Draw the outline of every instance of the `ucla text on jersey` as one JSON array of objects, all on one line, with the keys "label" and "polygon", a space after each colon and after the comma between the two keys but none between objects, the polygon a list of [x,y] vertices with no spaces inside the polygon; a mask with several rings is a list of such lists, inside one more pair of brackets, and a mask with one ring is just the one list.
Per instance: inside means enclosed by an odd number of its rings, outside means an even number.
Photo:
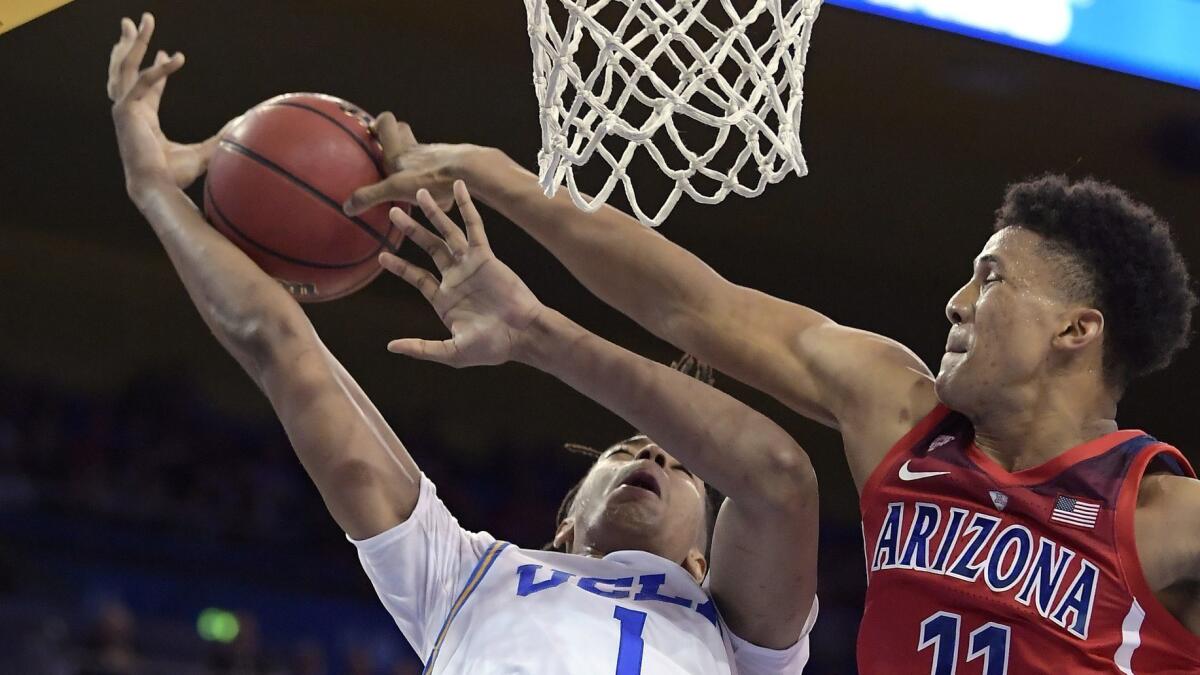
[{"label": "ucla text on jersey", "polygon": [[715,626],[719,627],[715,606],[711,598],[702,604],[682,597],[661,594],[660,589],[666,582],[666,574],[654,574],[616,578],[582,577],[570,572],[549,568],[539,564],[525,564],[517,568],[516,596],[523,597],[551,590],[567,582],[600,597],[631,600],[637,602],[664,602],[693,609]]}]

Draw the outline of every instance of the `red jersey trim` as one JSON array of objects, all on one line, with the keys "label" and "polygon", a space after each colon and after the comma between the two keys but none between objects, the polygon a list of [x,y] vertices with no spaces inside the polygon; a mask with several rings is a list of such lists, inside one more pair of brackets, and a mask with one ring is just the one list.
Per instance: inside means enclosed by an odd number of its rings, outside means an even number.
[{"label": "red jersey trim", "polygon": [[1057,456],[1039,465],[1015,472],[1010,472],[976,446],[973,440],[965,452],[968,458],[1000,485],[1011,487],[1038,485],[1049,481],[1077,463],[1096,457],[1129,440],[1146,434],[1139,430],[1120,430],[1096,438],[1076,446]]},{"label": "red jersey trim", "polygon": [[867,495],[876,489],[886,474],[896,463],[900,456],[908,452],[916,442],[928,434],[950,414],[951,410],[939,402],[931,411],[893,445],[873,470],[864,484],[860,493],[860,508]]},{"label": "red jersey trim", "polygon": [[1168,639],[1180,647],[1191,644],[1196,652],[1200,652],[1200,636],[1195,635],[1161,604],[1146,580],[1137,550],[1135,532],[1135,515],[1140,488],[1145,471],[1153,460],[1160,455],[1171,455],[1195,478],[1197,474],[1179,450],[1165,443],[1156,443],[1142,450],[1130,467],[1118,498],[1116,518],[1116,550],[1119,564],[1127,586],[1152,621],[1153,629],[1163,631]]}]

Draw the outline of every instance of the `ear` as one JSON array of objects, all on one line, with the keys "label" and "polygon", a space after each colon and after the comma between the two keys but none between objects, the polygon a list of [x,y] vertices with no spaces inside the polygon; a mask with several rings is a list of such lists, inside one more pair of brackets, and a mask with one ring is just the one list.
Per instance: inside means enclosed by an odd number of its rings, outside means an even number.
[{"label": "ear", "polygon": [[681,565],[695,580],[698,584],[702,582],[706,575],[708,568],[708,564],[704,555],[699,549],[693,548],[687,554]]},{"label": "ear", "polygon": [[1099,340],[1104,328],[1104,317],[1099,310],[1092,308],[1079,308],[1073,310],[1065,317],[1067,321],[1054,340],[1054,345],[1059,348],[1072,351],[1077,351]]},{"label": "ear", "polygon": [[573,544],[575,523],[573,517],[568,517],[562,521],[559,525],[552,542],[555,549],[570,553]]}]

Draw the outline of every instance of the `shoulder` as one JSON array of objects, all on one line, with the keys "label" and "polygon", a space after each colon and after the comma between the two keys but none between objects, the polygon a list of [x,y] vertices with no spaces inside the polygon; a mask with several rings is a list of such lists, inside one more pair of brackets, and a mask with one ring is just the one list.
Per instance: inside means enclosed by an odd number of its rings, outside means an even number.
[{"label": "shoulder", "polygon": [[870,442],[876,451],[885,451],[938,405],[933,374],[925,363],[905,345],[884,336],[835,324],[830,326],[820,348],[828,352],[821,362],[838,371],[823,380],[837,383],[844,389],[835,410],[839,430],[873,437]]},{"label": "shoulder", "polygon": [[868,404],[861,405],[852,416],[847,416],[840,429],[853,476],[861,493],[867,482],[887,460],[892,452],[905,443],[914,443],[944,420],[951,411],[941,405],[934,391],[932,380],[919,377],[913,378],[905,387],[895,390],[896,396],[876,399]]},{"label": "shoulder", "polygon": [[1142,479],[1138,497],[1137,507],[1139,511],[1146,509],[1159,512],[1165,515],[1170,512],[1177,512],[1184,518],[1200,521],[1200,480],[1186,476],[1163,473],[1146,474]]},{"label": "shoulder", "polygon": [[365,560],[390,564],[414,558],[431,559],[437,556],[456,555],[465,560],[469,558],[477,559],[498,541],[488,532],[472,532],[463,528],[438,496],[436,486],[423,473],[419,475],[420,487],[416,503],[408,517],[394,526],[362,539],[346,536]]},{"label": "shoulder", "polygon": [[1200,480],[1176,475],[1157,473],[1143,477],[1138,495],[1136,510],[1136,536],[1139,555],[1147,577],[1153,587],[1162,588],[1179,582],[1200,579]]}]

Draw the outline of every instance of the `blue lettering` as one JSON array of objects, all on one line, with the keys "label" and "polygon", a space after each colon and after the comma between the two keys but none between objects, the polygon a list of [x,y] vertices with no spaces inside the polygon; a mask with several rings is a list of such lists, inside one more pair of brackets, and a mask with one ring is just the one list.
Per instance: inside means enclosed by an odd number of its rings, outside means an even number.
[{"label": "blue lettering", "polygon": [[951,508],[949,522],[938,550],[937,556],[930,570],[944,575],[951,553],[960,536],[968,511],[960,508]]},{"label": "blue lettering", "polygon": [[918,503],[916,507],[916,511],[902,555],[897,566],[921,569],[928,568],[928,558],[929,540],[936,530],[940,521],[940,508],[934,504]]},{"label": "blue lettering", "polygon": [[967,546],[954,562],[947,574],[968,581],[973,582],[977,580],[983,568],[982,564],[973,564],[974,560],[988,539],[1000,522],[999,518],[976,513],[967,529],[968,534],[974,530],[975,534]]},{"label": "blue lettering", "polygon": [[[1044,537],[1037,537],[1024,525],[1004,522],[1003,518],[972,510],[921,502],[914,503],[911,519],[906,514],[908,503],[891,502],[880,526],[873,554],[867,549],[868,583],[874,571],[900,568],[951,576],[970,583],[983,582],[994,592],[1009,594],[1025,607],[1035,607],[1039,614],[1080,639],[1088,638],[1100,577],[1099,568],[1075,552]],[[665,599],[657,596],[661,578],[637,595],[636,599]],[[695,609],[716,625],[720,623],[710,601]],[[969,660],[978,657],[995,645],[985,641],[973,646]],[[1067,574],[1077,557],[1081,564],[1068,585]],[[676,604],[685,604],[679,597]]]},{"label": "blue lettering", "polygon": [[543,566],[536,564],[521,565],[517,570],[518,577],[517,596],[524,597],[545,590],[557,587],[571,578],[574,574],[558,570],[552,570],[552,575],[544,581],[534,582],[535,575]]},{"label": "blue lettering", "polygon": [[1077,574],[1070,588],[1059,603],[1051,618],[1056,623],[1067,628],[1070,633],[1082,639],[1087,639],[1096,588],[1098,569],[1087,560],[1083,560],[1081,569]]},{"label": "blue lettering", "polygon": [[895,566],[897,558],[898,541],[902,525],[903,515],[903,503],[891,503],[888,507],[888,512],[882,524],[872,565],[872,570],[886,569]]},{"label": "blue lettering", "polygon": [[1038,554],[1022,588],[1016,597],[1017,601],[1028,606],[1035,595],[1037,609],[1042,617],[1047,617],[1051,609],[1051,604],[1067,567],[1075,555],[1070,549],[1060,548],[1051,540],[1040,538]]},{"label": "blue lettering", "polygon": [[708,620],[715,626],[719,628],[717,613],[714,602],[710,597],[707,601],[696,606],[695,611]]},{"label": "blue lettering", "polygon": [[[1032,545],[1032,534],[1028,529],[1020,525],[1012,525],[1001,532],[992,546],[988,556],[985,579],[989,587],[998,592],[1006,591],[1017,583],[1028,566]],[[1012,545],[1016,544],[1017,550],[1007,570],[1001,569]]]},{"label": "blue lettering", "polygon": [[[579,578],[578,586],[582,589],[600,596],[617,599],[623,599],[629,597],[629,591],[619,589],[629,589],[632,585],[633,581],[633,577],[628,577],[616,579],[606,579],[591,577]],[[601,584],[610,586],[615,590],[603,590],[597,586]]]},{"label": "blue lettering", "polygon": [[635,595],[634,600],[652,600],[666,602],[685,607],[691,607],[693,603],[689,599],[670,596],[666,596],[659,594],[658,590],[665,582],[666,578],[664,574],[646,575],[640,577],[641,590]]}]

